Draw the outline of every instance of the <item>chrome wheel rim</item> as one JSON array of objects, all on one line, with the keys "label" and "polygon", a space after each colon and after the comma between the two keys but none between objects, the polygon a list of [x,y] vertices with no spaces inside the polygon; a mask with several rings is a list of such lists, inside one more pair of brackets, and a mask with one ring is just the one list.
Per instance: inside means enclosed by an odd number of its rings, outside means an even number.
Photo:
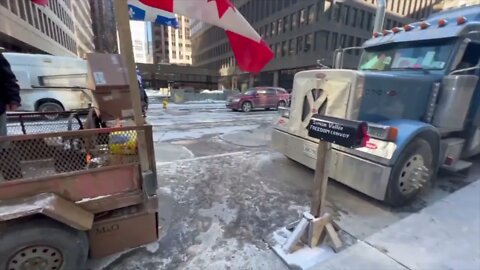
[{"label": "chrome wheel rim", "polygon": [[32,246],[24,249],[18,252],[12,256],[7,265],[7,270],[61,270],[63,262],[63,257],[61,252],[54,248],[47,246]]},{"label": "chrome wheel rim", "polygon": [[410,157],[404,165],[400,172],[399,179],[398,183],[400,192],[405,195],[408,195],[416,191],[424,186],[428,181],[430,177],[430,173],[424,162],[424,158],[419,153]]},{"label": "chrome wheel rim", "polygon": [[246,113],[247,112],[251,110],[251,104],[249,103],[244,103],[243,105],[243,109]]}]

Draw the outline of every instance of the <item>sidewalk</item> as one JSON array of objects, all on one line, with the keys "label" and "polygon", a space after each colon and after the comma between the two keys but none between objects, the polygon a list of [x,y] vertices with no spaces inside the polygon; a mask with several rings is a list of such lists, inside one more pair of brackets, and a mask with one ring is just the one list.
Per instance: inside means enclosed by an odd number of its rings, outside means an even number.
[{"label": "sidewalk", "polygon": [[412,215],[359,242],[336,255],[324,263],[312,269],[319,270],[327,270],[354,269],[365,270],[374,269],[391,270],[476,270],[480,269],[480,180],[471,184],[426,208],[420,212]]}]

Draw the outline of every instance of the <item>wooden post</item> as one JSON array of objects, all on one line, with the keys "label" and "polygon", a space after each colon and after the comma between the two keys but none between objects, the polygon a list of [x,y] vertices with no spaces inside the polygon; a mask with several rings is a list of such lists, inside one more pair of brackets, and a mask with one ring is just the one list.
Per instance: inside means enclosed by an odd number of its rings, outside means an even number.
[{"label": "wooden post", "polygon": [[[135,124],[138,126],[142,126],[145,124],[143,116],[140,92],[139,86],[137,82],[137,77],[133,49],[130,26],[129,21],[128,0],[113,0],[117,27],[118,35],[119,50],[124,59],[127,66],[130,85],[130,95],[131,95]],[[143,172],[148,171],[150,168],[148,160],[148,152],[146,148],[146,143],[145,136],[142,132],[138,131],[137,137],[140,162],[141,168]]]},{"label": "wooden post", "polygon": [[316,167],[314,179],[313,184],[313,189],[311,209],[310,213],[317,218],[321,216],[324,211],[327,186],[328,186],[328,179],[330,160],[331,143],[320,141],[317,150],[317,154]]}]

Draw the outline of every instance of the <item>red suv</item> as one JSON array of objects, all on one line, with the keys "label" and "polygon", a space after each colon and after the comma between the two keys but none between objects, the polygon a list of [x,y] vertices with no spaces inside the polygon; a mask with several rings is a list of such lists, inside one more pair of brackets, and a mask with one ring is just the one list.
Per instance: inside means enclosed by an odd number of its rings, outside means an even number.
[{"label": "red suv", "polygon": [[279,107],[283,107],[287,106],[290,96],[286,90],[282,88],[274,87],[256,87],[250,89],[244,93],[234,96],[228,98],[227,101],[226,106],[231,109],[235,111],[240,110],[244,112],[248,112],[254,109],[269,109],[273,108],[276,109]]}]

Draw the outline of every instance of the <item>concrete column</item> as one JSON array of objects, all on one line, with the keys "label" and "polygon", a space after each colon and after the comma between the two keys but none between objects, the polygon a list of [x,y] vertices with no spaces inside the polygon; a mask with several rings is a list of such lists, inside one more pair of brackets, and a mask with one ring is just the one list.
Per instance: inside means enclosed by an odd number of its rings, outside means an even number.
[{"label": "concrete column", "polygon": [[253,87],[254,85],[254,77],[251,73],[249,76],[249,87]]},{"label": "concrete column", "polygon": [[273,74],[273,86],[278,87],[279,83],[279,71],[274,71]]}]

